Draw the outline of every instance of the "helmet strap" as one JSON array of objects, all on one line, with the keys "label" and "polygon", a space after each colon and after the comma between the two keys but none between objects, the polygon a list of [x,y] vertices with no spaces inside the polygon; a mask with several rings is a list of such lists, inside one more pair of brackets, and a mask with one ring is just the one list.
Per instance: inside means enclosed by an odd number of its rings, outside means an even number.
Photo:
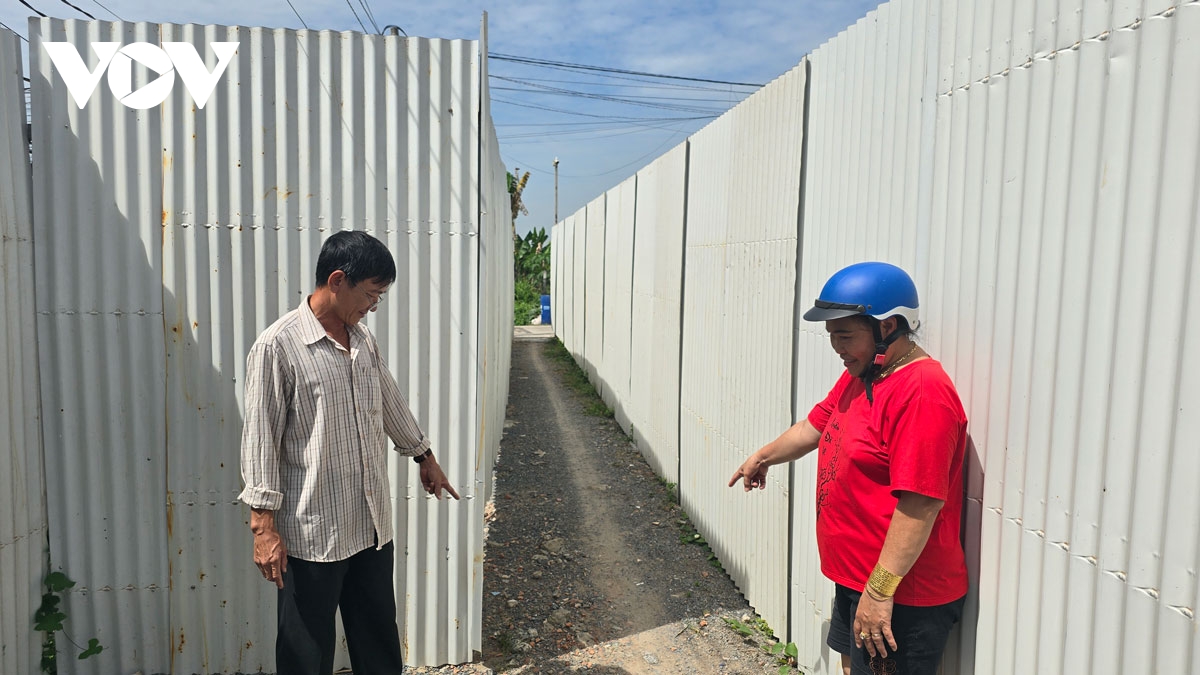
[{"label": "helmet strap", "polygon": [[875,345],[875,354],[872,364],[866,368],[860,377],[864,384],[866,396],[869,404],[873,404],[873,382],[882,370],[886,361],[886,353],[891,344],[901,337],[901,330],[893,330],[886,338],[882,336],[881,327],[881,321],[872,317],[872,328]]}]

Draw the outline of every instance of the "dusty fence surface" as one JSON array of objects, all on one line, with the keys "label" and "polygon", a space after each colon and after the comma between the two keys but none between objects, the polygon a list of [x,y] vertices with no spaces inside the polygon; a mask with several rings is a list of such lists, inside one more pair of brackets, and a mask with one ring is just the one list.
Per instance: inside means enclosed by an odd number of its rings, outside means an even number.
[{"label": "dusty fence surface", "polygon": [[0,28],[0,274],[4,286],[2,303],[4,326],[0,330],[0,367],[5,381],[0,389],[0,606],[0,673],[35,673],[41,653],[39,641],[33,637],[33,615],[40,603],[42,582],[46,568],[46,505],[44,500],[37,376],[38,345],[31,299],[34,291],[30,166],[19,42],[16,35]]},{"label": "dusty fence surface", "polygon": [[[238,501],[244,359],[255,336],[311,293],[317,253],[326,236],[344,229],[364,230],[384,240],[396,258],[399,275],[369,326],[462,501],[435,501],[421,491],[413,463],[393,457],[390,472],[396,515],[396,588],[407,661],[416,665],[467,662],[481,646],[483,520],[507,397],[512,301],[512,248],[505,179],[486,93],[486,40],[465,41],[239,27],[41,20],[30,20],[33,172],[20,97],[0,96],[0,204],[8,317],[4,351],[6,421],[0,506],[0,639],[0,671],[34,673],[42,634],[33,632],[32,611],[48,564],[79,582],[63,601],[72,636],[98,637],[106,649],[91,660],[60,659],[59,672],[228,673],[274,670],[275,591],[252,566],[247,508]],[[90,43],[188,43],[212,67],[214,42],[236,42],[236,50],[205,106],[198,106],[178,81],[162,103],[142,110],[126,106],[103,82],[80,108],[42,46],[50,41],[70,43],[87,61]],[[0,33],[0,87],[20,93],[22,71],[15,36]],[[131,86],[139,92],[150,72],[140,69]]]},{"label": "dusty fence surface", "polygon": [[882,258],[912,271],[922,295],[920,340],[954,378],[970,419],[964,533],[971,583],[966,615],[952,636],[942,670],[947,673],[1200,672],[1196,569],[1200,564],[1200,454],[1200,386],[1190,376],[1199,366],[1200,306],[1200,131],[1195,112],[1200,106],[1200,2],[977,2],[898,0],[887,3],[815,51],[804,62],[656,161],[553,228],[556,332],[590,374],[657,471],[680,486],[682,500],[748,599],[780,634],[797,643],[806,672],[837,673],[837,657],[825,645],[833,585],[820,574],[814,538],[815,463],[811,459],[771,472],[767,492],[747,495],[724,486],[740,460],[806,414],[836,380],[839,367],[820,326],[799,319],[831,273],[852,262]]}]

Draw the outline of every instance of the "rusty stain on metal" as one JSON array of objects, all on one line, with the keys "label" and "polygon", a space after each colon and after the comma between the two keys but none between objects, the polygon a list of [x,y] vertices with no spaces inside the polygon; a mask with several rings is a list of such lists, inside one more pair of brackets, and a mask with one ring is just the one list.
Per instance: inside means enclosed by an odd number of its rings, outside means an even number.
[{"label": "rusty stain on metal", "polygon": [[173,533],[174,507],[173,492],[169,490],[167,491],[166,508],[166,523],[168,538],[173,538]]}]

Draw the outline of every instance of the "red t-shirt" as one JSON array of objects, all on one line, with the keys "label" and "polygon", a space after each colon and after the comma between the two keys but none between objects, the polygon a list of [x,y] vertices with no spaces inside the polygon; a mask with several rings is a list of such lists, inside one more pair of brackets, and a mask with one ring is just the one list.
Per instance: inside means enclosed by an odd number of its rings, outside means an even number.
[{"label": "red t-shirt", "polygon": [[861,592],[879,557],[901,490],[944,500],[927,544],[895,594],[896,603],[917,606],[936,606],[956,600],[967,593],[968,581],[960,535],[963,488],[963,462],[967,438],[966,417],[953,384],[938,362],[930,358],[917,361],[873,384],[874,405],[868,403],[862,381],[845,371],[825,400],[813,407],[807,420],[820,432],[816,509],[816,533],[823,574],[835,582]]}]

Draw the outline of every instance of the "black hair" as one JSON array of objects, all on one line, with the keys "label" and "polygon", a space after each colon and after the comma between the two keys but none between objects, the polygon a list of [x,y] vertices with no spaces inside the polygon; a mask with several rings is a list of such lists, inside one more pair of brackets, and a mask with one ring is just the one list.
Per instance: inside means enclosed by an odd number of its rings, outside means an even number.
[{"label": "black hair", "polygon": [[397,274],[394,258],[383,243],[376,238],[364,232],[343,230],[332,235],[324,242],[318,257],[316,269],[316,288],[325,287],[329,277],[334,271],[341,270],[353,286],[363,281],[373,280],[381,284],[391,284],[395,279]]},{"label": "black hair", "polygon": [[[894,339],[898,339],[902,337],[907,337],[911,339],[915,339],[917,331],[911,327],[906,317],[900,314],[896,314],[888,318],[895,318],[897,323],[896,328],[894,332],[896,336]],[[862,314],[851,317],[857,320],[868,329],[872,330],[874,326],[881,324],[880,320],[868,315]]]}]

